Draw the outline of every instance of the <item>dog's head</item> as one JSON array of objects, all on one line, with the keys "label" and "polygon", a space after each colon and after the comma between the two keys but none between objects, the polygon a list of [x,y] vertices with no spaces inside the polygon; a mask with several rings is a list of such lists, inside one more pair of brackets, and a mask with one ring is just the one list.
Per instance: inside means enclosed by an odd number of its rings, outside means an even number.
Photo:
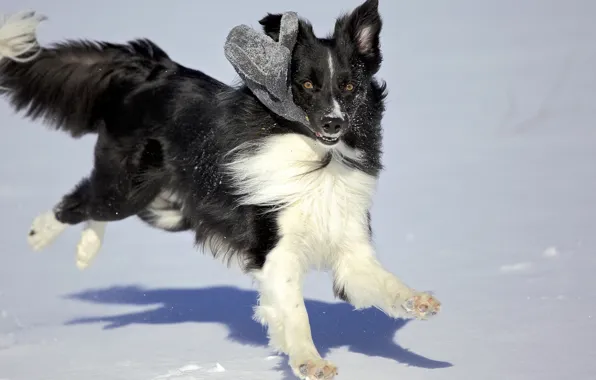
[{"label": "dog's head", "polygon": [[[325,145],[332,146],[339,142],[341,137],[348,132],[353,124],[359,108],[367,98],[367,93],[370,89],[374,74],[379,70],[382,59],[379,40],[382,23],[378,10],[378,0],[368,0],[348,14],[337,19],[333,34],[328,38],[317,38],[311,25],[306,20],[300,20],[298,37],[293,53],[291,72],[292,91],[295,103],[307,113],[312,128],[315,132],[319,141]],[[278,41],[282,14],[269,14],[259,21],[266,34]]]}]

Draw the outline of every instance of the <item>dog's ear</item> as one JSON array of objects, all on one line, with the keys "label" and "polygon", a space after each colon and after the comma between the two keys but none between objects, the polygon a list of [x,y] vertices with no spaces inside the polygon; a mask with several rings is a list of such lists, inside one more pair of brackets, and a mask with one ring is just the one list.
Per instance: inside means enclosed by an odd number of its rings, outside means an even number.
[{"label": "dog's ear", "polygon": [[273,14],[269,13],[258,22],[262,25],[264,33],[276,41],[279,41],[280,27],[283,14]]},{"label": "dog's ear", "polygon": [[351,45],[358,56],[375,72],[379,69],[382,58],[380,48],[380,34],[382,26],[382,21],[378,10],[379,0],[366,0],[365,2],[353,10],[350,14],[340,17],[336,23],[334,35],[338,42]]}]

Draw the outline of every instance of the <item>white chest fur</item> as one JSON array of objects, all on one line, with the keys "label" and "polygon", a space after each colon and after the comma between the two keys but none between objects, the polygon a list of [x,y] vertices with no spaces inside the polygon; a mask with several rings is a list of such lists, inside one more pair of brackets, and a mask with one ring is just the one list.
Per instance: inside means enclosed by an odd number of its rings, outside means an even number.
[{"label": "white chest fur", "polygon": [[367,219],[367,211],[370,207],[376,184],[376,178],[347,166],[342,161],[342,154],[357,160],[358,152],[341,145],[333,151],[333,158],[329,164],[321,168],[323,160],[329,150],[311,139],[300,135],[290,134],[271,137],[255,151],[237,158],[229,167],[244,196],[241,200],[243,204],[274,206],[280,210],[278,221],[279,232],[283,236],[291,238],[304,253],[314,254],[322,265],[326,257],[342,245],[358,240],[367,239],[368,230]]}]

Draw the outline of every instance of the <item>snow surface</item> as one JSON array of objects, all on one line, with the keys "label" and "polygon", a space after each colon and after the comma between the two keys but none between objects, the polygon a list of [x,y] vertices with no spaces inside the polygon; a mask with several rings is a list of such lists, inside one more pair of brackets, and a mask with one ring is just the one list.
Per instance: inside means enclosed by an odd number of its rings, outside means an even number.
[{"label": "snow surface", "polygon": [[[390,84],[389,107],[385,120],[385,166],[373,212],[376,243],[380,259],[414,288],[434,291],[443,304],[442,313],[430,322],[393,322],[377,311],[354,312],[349,305],[333,300],[329,276],[319,273],[309,276],[305,290],[316,345],[339,366],[339,379],[587,380],[596,378],[596,233],[596,45],[595,0],[430,0],[417,2],[385,0],[380,3],[385,22],[382,40],[385,58],[381,76]],[[4,380],[292,379],[284,360],[267,350],[264,330],[250,319],[256,296],[249,278],[194,250],[190,233],[169,234],[151,229],[135,219],[108,225],[104,247],[92,265],[82,273],[75,267],[75,251],[81,228],[70,228],[47,250],[35,254],[25,243],[32,218],[50,207],[90,169],[94,137],[75,140],[14,115],[5,102],[0,102],[0,377]],[[266,13],[292,9],[311,19],[320,34],[331,30],[334,17],[360,1],[285,0],[219,1],[153,1],[134,6],[129,2],[106,0],[102,2],[27,0],[2,0],[0,12],[13,12],[30,7],[51,17],[39,30],[42,42],[81,37],[118,41],[147,36],[162,45],[175,59],[232,83],[235,74],[223,55],[223,40],[231,27],[244,22],[258,27],[257,20]]]}]

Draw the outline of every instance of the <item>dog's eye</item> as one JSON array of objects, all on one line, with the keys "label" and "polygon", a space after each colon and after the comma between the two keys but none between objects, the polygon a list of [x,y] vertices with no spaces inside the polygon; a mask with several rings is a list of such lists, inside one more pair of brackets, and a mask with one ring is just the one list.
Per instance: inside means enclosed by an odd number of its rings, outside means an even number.
[{"label": "dog's eye", "polygon": [[345,88],[345,90],[350,92],[354,90],[354,85],[351,83],[347,83],[344,88]]},{"label": "dog's eye", "polygon": [[307,89],[313,89],[313,83],[310,81],[306,81],[303,83],[303,87]]}]

